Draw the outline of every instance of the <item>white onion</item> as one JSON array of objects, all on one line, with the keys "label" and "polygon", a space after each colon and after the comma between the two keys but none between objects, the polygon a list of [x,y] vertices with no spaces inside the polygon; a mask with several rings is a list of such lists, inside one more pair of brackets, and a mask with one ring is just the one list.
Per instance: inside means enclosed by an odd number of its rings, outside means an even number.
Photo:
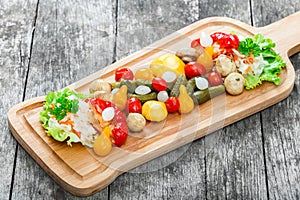
[{"label": "white onion", "polygon": [[209,84],[206,78],[198,77],[196,77],[195,80],[196,86],[199,90],[203,90],[207,89]]}]

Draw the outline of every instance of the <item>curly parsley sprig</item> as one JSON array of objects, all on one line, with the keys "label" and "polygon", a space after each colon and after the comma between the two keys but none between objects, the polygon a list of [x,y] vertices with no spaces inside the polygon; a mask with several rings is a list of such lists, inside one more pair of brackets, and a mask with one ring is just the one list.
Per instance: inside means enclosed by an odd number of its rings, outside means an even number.
[{"label": "curly parsley sprig", "polygon": [[52,115],[54,115],[57,120],[61,120],[66,116],[68,112],[72,113],[76,113],[78,111],[79,107],[79,103],[78,99],[74,98],[71,98],[71,96],[75,95],[75,91],[71,91],[67,88],[62,91],[56,92],[50,92],[46,97],[46,101],[44,104],[44,109],[50,113]]}]

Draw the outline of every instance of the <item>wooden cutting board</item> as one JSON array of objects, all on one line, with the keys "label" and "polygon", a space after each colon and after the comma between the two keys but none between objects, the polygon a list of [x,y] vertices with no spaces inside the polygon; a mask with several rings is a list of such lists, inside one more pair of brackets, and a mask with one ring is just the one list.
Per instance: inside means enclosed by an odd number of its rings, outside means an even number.
[{"label": "wooden cutting board", "polygon": [[126,144],[120,148],[114,147],[111,153],[105,157],[97,157],[92,150],[77,143],[70,147],[47,136],[39,121],[39,113],[43,105],[44,97],[39,97],[28,100],[12,107],[8,113],[9,128],[16,139],[44,170],[48,172],[63,188],[75,195],[82,196],[90,195],[102,189],[111,183],[118,175],[152,159],[228,125],[268,107],[286,98],[290,93],[294,85],[295,71],[288,57],[300,51],[300,11],[270,25],[260,28],[256,28],[230,18],[218,17],[207,18],[194,23],[147,47],[142,50],[119,61],[67,87],[75,89],[79,92],[87,93],[89,84],[98,77],[113,82],[115,69],[124,66],[131,66],[135,70],[139,68],[149,67],[150,62],[158,56],[168,52],[175,53],[178,49],[189,46],[191,40],[199,37],[202,32],[209,34],[217,31],[228,32],[234,31],[243,36],[251,36],[257,33],[261,33],[266,37],[271,38],[276,44],[275,50],[280,53],[287,64],[281,75],[282,81],[279,86],[269,83],[265,83],[253,90],[245,92],[239,96],[221,95],[195,108],[191,113],[182,115],[176,114],[169,114],[166,121],[158,123],[149,123],[142,133],[130,133]]}]

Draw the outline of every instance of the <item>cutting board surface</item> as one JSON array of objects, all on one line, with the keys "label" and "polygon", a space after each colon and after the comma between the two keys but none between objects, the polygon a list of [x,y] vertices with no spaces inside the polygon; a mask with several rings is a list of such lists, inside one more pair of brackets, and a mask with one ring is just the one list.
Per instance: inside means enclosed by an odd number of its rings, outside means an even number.
[{"label": "cutting board surface", "polygon": [[[123,66],[133,66],[133,69],[148,67],[151,61],[158,56],[167,53],[175,53],[178,49],[189,46],[191,40],[197,38],[203,32],[208,34],[219,31],[228,32],[234,31],[238,34],[246,37],[259,33],[272,39],[276,44],[275,50],[281,54],[287,65],[280,76],[282,80],[279,86],[269,83],[264,83],[260,86],[250,91],[246,91],[239,96],[221,95],[195,108],[191,113],[182,115],[178,114],[169,114],[165,121],[158,123],[149,123],[141,133],[130,133],[126,143],[120,148],[114,147],[111,153],[105,157],[99,157],[94,154],[92,149],[87,148],[78,143],[70,147],[47,136],[39,120],[39,113],[42,108],[45,97],[37,97],[26,101],[12,107],[8,114],[9,126],[15,138],[23,147],[39,164],[45,170],[60,184],[68,191],[79,196],[86,196],[94,193],[102,189],[112,182],[118,175],[152,159],[228,125],[259,111],[276,103],[287,97],[293,88],[295,76],[294,69],[288,57],[300,50],[300,32],[293,27],[300,27],[300,11],[284,19],[262,28],[256,28],[232,19],[220,17],[207,18],[194,23],[151,45],[138,52],[123,59],[67,87],[74,89],[79,92],[87,93],[89,84],[97,78],[102,78],[111,82],[114,81],[114,70]],[[282,33],[282,29],[291,31]]]}]

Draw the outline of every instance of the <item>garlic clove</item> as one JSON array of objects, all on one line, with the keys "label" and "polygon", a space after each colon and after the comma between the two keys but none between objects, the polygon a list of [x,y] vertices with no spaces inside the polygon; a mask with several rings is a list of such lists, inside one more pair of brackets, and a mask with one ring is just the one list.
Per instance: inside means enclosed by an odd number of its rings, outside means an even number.
[{"label": "garlic clove", "polygon": [[163,102],[167,102],[165,101],[169,98],[168,93],[167,91],[160,91],[157,95],[157,100]]},{"label": "garlic clove", "polygon": [[175,81],[177,77],[177,76],[174,72],[170,71],[166,71],[162,76],[162,77],[167,83],[171,83]]}]

